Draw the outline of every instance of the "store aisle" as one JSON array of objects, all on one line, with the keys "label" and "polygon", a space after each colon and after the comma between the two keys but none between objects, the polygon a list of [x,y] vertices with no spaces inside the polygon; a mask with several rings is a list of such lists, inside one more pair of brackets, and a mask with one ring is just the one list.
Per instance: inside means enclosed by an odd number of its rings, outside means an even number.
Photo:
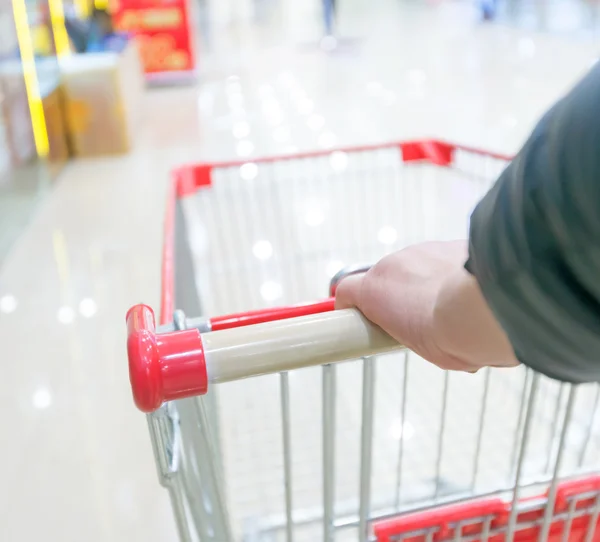
[{"label": "store aisle", "polygon": [[134,410],[127,380],[124,315],[129,306],[140,301],[158,306],[162,216],[169,169],[184,162],[291,152],[306,149],[425,136],[434,136],[509,152],[516,150],[541,112],[595,61],[598,51],[593,42],[549,35],[536,35],[500,26],[480,26],[469,4],[449,2],[430,7],[383,1],[370,11],[359,2],[348,2],[342,13],[341,33],[358,39],[346,50],[328,56],[314,48],[313,13],[305,14],[306,29],[278,44],[273,27],[281,18],[256,26],[243,22],[224,31],[204,66],[204,78],[194,87],[150,90],[146,97],[144,126],[137,148],[128,156],[71,163],[0,268],[0,343],[3,347],[0,404],[4,412],[5,443],[0,452],[1,474],[5,489],[0,497],[0,539],[12,542],[107,542],[159,542],[175,539],[174,525],[166,494],[158,485],[144,417]]}]

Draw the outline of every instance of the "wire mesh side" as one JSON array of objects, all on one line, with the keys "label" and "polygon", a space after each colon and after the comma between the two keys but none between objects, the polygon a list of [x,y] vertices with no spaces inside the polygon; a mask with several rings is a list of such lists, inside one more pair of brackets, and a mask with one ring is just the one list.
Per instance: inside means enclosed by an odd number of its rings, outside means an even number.
[{"label": "wire mesh side", "polygon": [[276,303],[296,303],[324,295],[323,284],[344,265],[375,261],[387,253],[420,241],[466,237],[470,211],[505,165],[505,161],[457,150],[453,167],[444,168],[424,163],[403,163],[398,148],[352,153],[335,152],[325,157],[295,159],[262,164],[249,163],[212,171],[212,184],[184,202],[200,291],[207,312],[215,314],[266,307]]},{"label": "wire mesh side", "polygon": [[[375,541],[380,542],[426,542],[433,539],[437,542],[488,542],[492,540],[509,540],[509,527],[506,518],[515,510],[496,498],[487,499],[439,508],[431,513],[427,511],[413,514],[397,520],[380,522],[375,528]],[[548,515],[545,510],[549,501],[546,495],[541,495],[537,498],[520,501],[517,507],[514,528],[521,542],[554,542],[572,540],[591,542],[600,539],[598,524],[599,497],[598,480],[596,476],[593,488],[586,488],[584,484],[563,484],[558,491],[561,498],[553,509],[552,514]]]},{"label": "wire mesh side", "polygon": [[[527,408],[531,398],[531,381],[524,368],[508,371],[489,370],[475,374],[446,374],[412,354],[402,353],[371,359],[367,373],[363,362],[349,362],[335,367],[335,387],[328,369],[309,369],[221,385],[217,391],[220,456],[234,540],[365,540],[375,520],[430,506],[512,489],[517,468],[524,494],[533,483],[549,484],[561,436],[546,405],[561,418],[567,409],[566,398],[552,382],[540,377],[532,411]],[[253,164],[213,171],[213,185],[183,202],[197,285],[207,313],[218,314],[304,301],[327,295],[327,280],[346,264],[375,261],[387,253],[419,241],[465,237],[471,209],[506,165],[504,161],[457,150],[452,168],[402,163],[398,149],[352,153],[336,153],[323,157]],[[582,386],[571,406],[571,423],[563,438],[562,475],[588,468],[596,461],[599,440],[597,387]],[[519,463],[526,412],[531,412],[529,448]],[[377,413],[367,431],[363,422],[370,407]],[[469,525],[461,525],[461,533],[469,533]],[[556,443],[550,456],[548,442]]]},{"label": "wire mesh side", "polygon": [[567,441],[575,420],[576,402],[581,386],[568,385],[564,415],[554,421],[558,427],[559,439],[556,454],[552,461],[552,475],[547,479],[534,481],[528,480],[524,471],[531,452],[540,384],[543,377],[534,373],[527,381],[526,401],[519,438],[519,446],[512,490],[496,491],[500,498],[492,498],[490,493],[485,499],[469,500],[461,505],[453,505],[405,514],[375,522],[374,531],[378,542],[402,541],[419,542],[435,538],[436,541],[487,541],[497,537],[508,542],[585,540],[589,542],[599,539],[598,519],[600,515],[600,476],[594,475],[568,481],[561,481],[561,477],[574,475],[565,471],[563,462],[568,450]]}]

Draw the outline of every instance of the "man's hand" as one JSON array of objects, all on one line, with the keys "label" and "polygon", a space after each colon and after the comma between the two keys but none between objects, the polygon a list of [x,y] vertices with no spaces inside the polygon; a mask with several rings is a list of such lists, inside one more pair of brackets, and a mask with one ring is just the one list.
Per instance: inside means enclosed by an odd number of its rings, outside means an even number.
[{"label": "man's hand", "polygon": [[488,307],[476,281],[463,267],[467,257],[467,243],[463,241],[427,243],[410,247],[385,257],[364,275],[350,276],[342,281],[336,290],[336,308],[356,307],[368,318],[405,346],[420,356],[444,369],[468,371],[472,372],[484,366],[515,366],[517,362],[509,341]]}]

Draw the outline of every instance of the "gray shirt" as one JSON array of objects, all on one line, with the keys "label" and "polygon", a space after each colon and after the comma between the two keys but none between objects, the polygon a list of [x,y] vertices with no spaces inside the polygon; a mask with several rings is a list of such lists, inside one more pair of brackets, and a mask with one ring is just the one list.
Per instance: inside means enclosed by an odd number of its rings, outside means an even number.
[{"label": "gray shirt", "polygon": [[525,145],[477,207],[471,217],[469,255],[466,267],[477,279],[492,310],[507,334],[520,362],[551,377],[570,382],[600,381],[600,65],[596,65],[588,75],[544,116]]}]

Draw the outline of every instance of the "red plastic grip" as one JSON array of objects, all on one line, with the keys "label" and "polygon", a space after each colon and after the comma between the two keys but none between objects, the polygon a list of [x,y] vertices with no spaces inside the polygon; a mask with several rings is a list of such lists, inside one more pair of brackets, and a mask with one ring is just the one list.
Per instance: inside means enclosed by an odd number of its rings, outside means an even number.
[{"label": "red plastic grip", "polygon": [[153,310],[145,305],[136,305],[129,310],[126,317],[128,330],[127,348],[128,352],[130,381],[136,406],[144,412],[151,412],[157,409],[166,401],[205,394],[208,386],[208,380],[201,336],[197,329],[186,330],[156,335],[155,330],[155,320]]}]

